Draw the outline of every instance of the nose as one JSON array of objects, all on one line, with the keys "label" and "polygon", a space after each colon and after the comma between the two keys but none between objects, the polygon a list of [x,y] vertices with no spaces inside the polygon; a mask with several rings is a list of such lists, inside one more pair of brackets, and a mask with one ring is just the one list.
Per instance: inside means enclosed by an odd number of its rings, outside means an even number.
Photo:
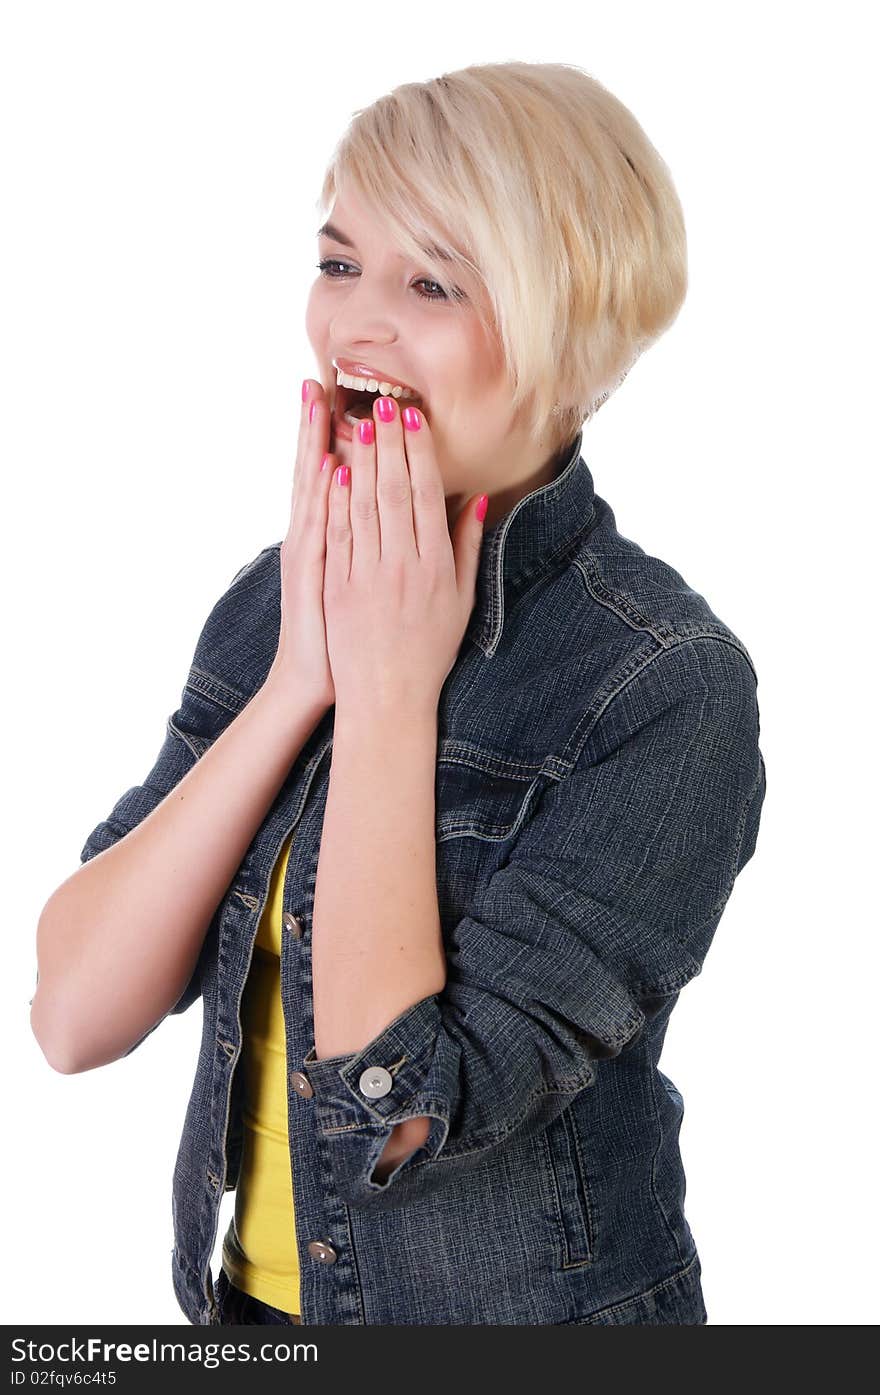
[{"label": "nose", "polygon": [[338,304],[332,317],[330,341],[346,346],[341,352],[348,357],[366,357],[368,347],[372,345],[381,347],[393,344],[399,336],[388,296],[377,280],[361,275],[348,288]]}]

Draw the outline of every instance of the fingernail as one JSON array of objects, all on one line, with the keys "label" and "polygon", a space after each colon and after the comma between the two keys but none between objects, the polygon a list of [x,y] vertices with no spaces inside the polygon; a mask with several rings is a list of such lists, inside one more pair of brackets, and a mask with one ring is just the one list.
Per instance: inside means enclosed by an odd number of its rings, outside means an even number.
[{"label": "fingernail", "polygon": [[408,430],[417,431],[421,428],[421,420],[420,415],[417,409],[413,407],[407,406],[402,413],[404,425]]},{"label": "fingernail", "polygon": [[303,380],[301,392],[302,394],[302,401],[305,402],[309,395],[310,386],[308,380]]},{"label": "fingernail", "polygon": [[339,485],[343,486],[348,484],[350,475],[350,468],[345,465],[340,465],[336,471],[336,480]]},{"label": "fingernail", "polygon": [[359,438],[362,444],[367,445],[372,445],[374,440],[374,424],[371,418],[363,418],[359,425]]},{"label": "fingernail", "polygon": [[486,494],[480,496],[475,508],[475,513],[478,521],[483,522],[486,516],[489,500]]},{"label": "fingernail", "polygon": [[325,470],[329,462],[330,462],[331,456],[329,453],[325,453],[323,456],[320,468],[321,471]]},{"label": "fingernail", "polygon": [[379,417],[383,422],[388,423],[394,419],[396,410],[394,399],[390,397],[379,397],[377,403],[377,409]]},{"label": "fingernail", "polygon": [[310,406],[309,411],[309,422],[312,423],[317,407],[317,402],[313,401]]}]

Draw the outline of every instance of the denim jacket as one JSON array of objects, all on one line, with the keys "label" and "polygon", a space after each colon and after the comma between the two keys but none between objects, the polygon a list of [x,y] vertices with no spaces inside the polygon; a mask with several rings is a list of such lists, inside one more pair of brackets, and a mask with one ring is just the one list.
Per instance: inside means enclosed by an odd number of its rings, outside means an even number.
[{"label": "denim jacket", "polygon": [[[658,1066],[670,1014],[683,987],[698,974],[738,873],[754,852],[765,788],[754,668],[746,648],[677,572],[620,534],[581,454],[582,432],[553,480],[532,492],[484,534],[475,605],[458,656],[440,695],[435,796],[438,901],[448,965],[445,989],[411,1005],[359,1052],[315,1060],[311,960],[313,899],[333,742],[332,707],[307,739],[215,913],[189,984],[172,1013],[203,1000],[201,1045],[173,1177],[173,1286],[191,1324],[218,1323],[211,1269],[221,1198],[235,1186],[241,1160],[241,999],[275,859],[294,830],[284,886],[281,988],[287,1037],[288,1119],[304,1325],[698,1324],[706,1322],[696,1245],[684,1213],[685,1179],[678,1145],[683,1096]],[[275,656],[280,622],[280,543],[268,547],[238,573],[204,624],[182,694],[154,766],[91,833],[81,853],[84,862],[115,843],[157,806],[258,691]],[[379,1183],[370,1176],[395,1124],[416,1115],[432,1119],[427,1142]]]}]

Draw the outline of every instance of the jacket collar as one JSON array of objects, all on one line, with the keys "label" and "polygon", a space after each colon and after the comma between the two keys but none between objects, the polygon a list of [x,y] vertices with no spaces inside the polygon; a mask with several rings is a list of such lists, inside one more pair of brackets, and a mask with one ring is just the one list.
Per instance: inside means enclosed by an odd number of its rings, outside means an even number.
[{"label": "jacket collar", "polygon": [[489,658],[493,657],[501,640],[506,615],[517,597],[572,550],[591,525],[595,511],[594,485],[591,473],[581,455],[582,430],[561,457],[562,464],[554,478],[518,501],[513,509],[483,533],[475,603],[466,634]]}]

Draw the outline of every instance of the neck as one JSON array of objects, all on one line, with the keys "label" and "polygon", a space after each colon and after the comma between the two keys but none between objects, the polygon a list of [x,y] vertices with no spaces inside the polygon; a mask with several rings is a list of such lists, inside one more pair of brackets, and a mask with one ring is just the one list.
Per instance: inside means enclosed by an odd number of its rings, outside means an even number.
[{"label": "neck", "polygon": [[[508,514],[521,499],[551,481],[556,475],[563,460],[569,453],[571,442],[549,454],[535,454],[533,447],[530,454],[512,463],[510,454],[503,452],[504,468],[504,479],[493,489],[488,481],[484,484],[483,491],[489,494],[489,503],[483,529],[489,529]],[[472,495],[457,492],[446,496],[447,521],[451,531],[462,509]]]}]

